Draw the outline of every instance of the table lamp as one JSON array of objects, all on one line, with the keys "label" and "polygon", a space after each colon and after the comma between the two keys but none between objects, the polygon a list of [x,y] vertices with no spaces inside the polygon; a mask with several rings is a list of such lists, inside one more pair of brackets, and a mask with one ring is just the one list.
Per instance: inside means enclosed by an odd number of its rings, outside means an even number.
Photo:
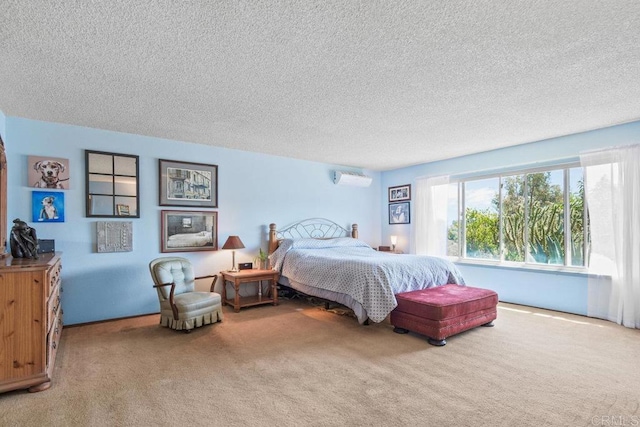
[{"label": "table lamp", "polygon": [[236,268],[235,257],[235,250],[245,248],[245,247],[241,240],[238,236],[229,236],[228,238],[222,247],[223,250],[230,249],[232,250],[232,269],[228,270],[231,272],[236,272],[239,270]]},{"label": "table lamp", "polygon": [[390,238],[391,243],[392,247],[391,251],[395,251],[395,249],[397,242],[397,236],[395,235],[391,235]]}]

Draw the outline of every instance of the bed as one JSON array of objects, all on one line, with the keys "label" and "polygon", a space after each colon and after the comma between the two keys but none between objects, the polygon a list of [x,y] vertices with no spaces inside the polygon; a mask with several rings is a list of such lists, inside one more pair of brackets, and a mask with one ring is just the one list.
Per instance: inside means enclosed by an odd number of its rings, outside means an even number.
[{"label": "bed", "polygon": [[200,247],[213,244],[212,233],[209,231],[202,231],[195,233],[186,233],[174,234],[169,236],[167,242],[167,247],[171,248]]},{"label": "bed", "polygon": [[270,224],[269,239],[270,264],[280,273],[279,283],[306,294],[342,304],[353,310],[361,325],[370,321],[381,322],[398,305],[394,294],[451,283],[464,286],[462,275],[454,264],[442,258],[413,255],[402,255],[376,251],[358,238],[357,224],[348,230],[329,220],[312,218],[297,223],[278,231],[275,224]]}]

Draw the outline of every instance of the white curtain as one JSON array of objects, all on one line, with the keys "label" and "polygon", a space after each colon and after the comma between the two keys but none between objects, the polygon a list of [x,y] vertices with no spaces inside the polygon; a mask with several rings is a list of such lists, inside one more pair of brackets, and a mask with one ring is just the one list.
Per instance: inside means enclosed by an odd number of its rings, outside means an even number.
[{"label": "white curtain", "polygon": [[438,256],[446,257],[447,247],[447,212],[448,190],[449,176],[439,176],[433,177],[417,178],[415,186],[414,213],[413,242],[413,249],[416,254]]},{"label": "white curtain", "polygon": [[585,170],[585,194],[589,213],[591,242],[589,268],[588,315],[611,320],[627,327],[640,328],[640,221],[636,217],[640,211],[640,144],[581,154],[581,163]]}]

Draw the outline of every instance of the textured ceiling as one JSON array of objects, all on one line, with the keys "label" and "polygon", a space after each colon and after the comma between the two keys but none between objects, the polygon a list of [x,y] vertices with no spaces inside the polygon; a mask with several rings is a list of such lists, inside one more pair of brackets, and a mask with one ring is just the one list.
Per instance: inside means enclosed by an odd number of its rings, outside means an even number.
[{"label": "textured ceiling", "polygon": [[0,19],[0,109],[7,115],[92,127],[378,170],[385,170],[554,137],[640,119],[640,2],[619,0],[584,1],[568,0],[369,1],[365,0],[279,1],[78,0],[72,1],[2,0]]}]

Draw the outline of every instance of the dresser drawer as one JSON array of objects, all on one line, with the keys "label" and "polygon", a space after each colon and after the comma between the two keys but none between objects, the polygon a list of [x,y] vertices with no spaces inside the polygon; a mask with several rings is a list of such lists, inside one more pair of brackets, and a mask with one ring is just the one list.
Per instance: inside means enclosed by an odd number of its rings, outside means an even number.
[{"label": "dresser drawer", "polygon": [[47,275],[47,282],[46,284],[47,288],[45,291],[46,295],[50,295],[51,292],[60,284],[61,280],[61,270],[62,268],[60,259],[48,270]]},{"label": "dresser drawer", "polygon": [[63,320],[62,313],[60,313],[55,319],[50,331],[47,336],[47,371],[50,376],[55,362],[55,358],[60,341],[63,324]]},{"label": "dresser drawer", "polygon": [[52,293],[48,301],[48,306],[47,327],[47,331],[49,331],[52,325],[55,318],[61,310],[60,287],[59,285],[54,288]]}]

